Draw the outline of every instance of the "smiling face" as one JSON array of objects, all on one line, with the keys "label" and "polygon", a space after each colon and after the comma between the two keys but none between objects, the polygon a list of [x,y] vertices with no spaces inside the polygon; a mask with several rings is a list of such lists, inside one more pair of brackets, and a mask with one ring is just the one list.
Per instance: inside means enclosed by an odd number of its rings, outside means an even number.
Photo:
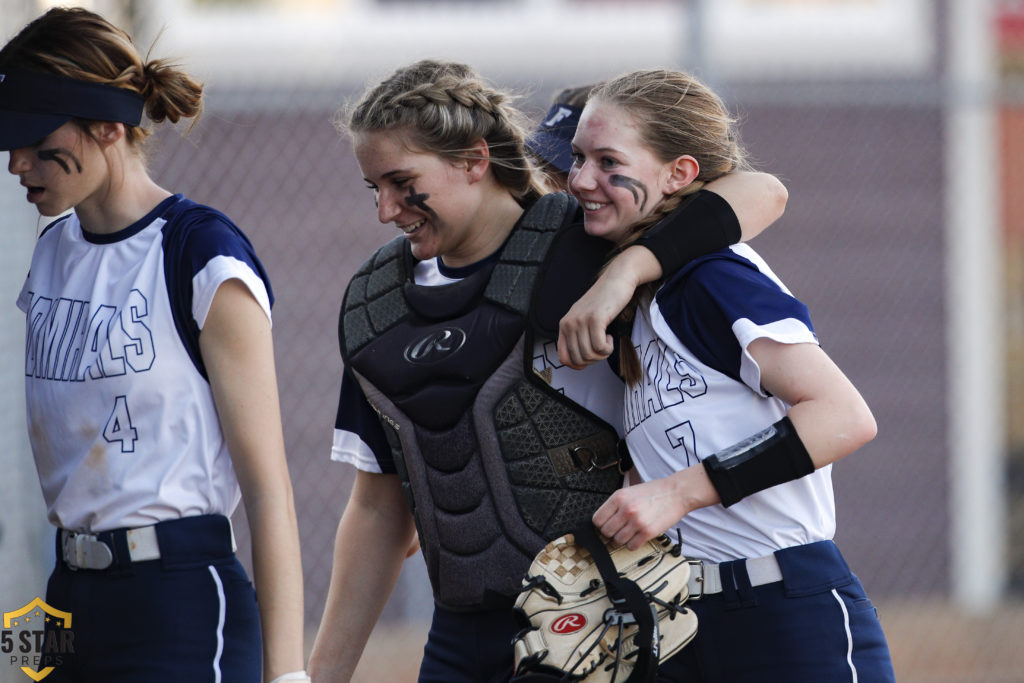
[{"label": "smiling face", "polygon": [[98,144],[77,125],[68,121],[37,144],[10,151],[9,172],[19,176],[21,184],[27,188],[27,198],[43,216],[56,216],[101,194],[106,182],[106,166]]},{"label": "smiling face", "polygon": [[470,217],[475,215],[483,198],[466,163],[453,163],[433,153],[413,151],[405,142],[404,137],[392,131],[368,131],[354,136],[354,151],[364,178],[373,192],[380,222],[393,224],[403,232],[411,244],[413,254],[419,261],[442,256],[447,264],[455,267],[474,262],[490,253],[479,253],[479,243],[476,226]]},{"label": "smiling face", "polygon": [[621,106],[600,100],[591,100],[585,107],[573,140],[574,162],[569,173],[569,189],[583,205],[586,232],[617,242],[629,235],[631,227],[654,210],[666,195],[678,188],[673,183],[673,162],[663,162],[643,143],[632,117]]}]

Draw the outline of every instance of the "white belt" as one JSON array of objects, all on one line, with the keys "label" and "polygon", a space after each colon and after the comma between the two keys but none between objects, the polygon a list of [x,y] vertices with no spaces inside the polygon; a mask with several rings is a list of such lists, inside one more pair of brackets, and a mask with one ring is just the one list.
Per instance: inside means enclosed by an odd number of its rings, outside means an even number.
[{"label": "white belt", "polygon": [[[698,599],[705,595],[717,594],[722,592],[720,565],[694,561],[691,568],[691,573],[688,584],[691,599]],[[752,587],[773,583],[782,580],[782,572],[774,553],[760,557],[744,559],[746,569]]]},{"label": "white belt", "polygon": [[[113,554],[110,546],[96,535],[66,530],[61,530],[63,558],[70,568],[100,570],[110,567],[113,562]],[[160,559],[160,552],[154,525],[125,530],[125,534],[131,562],[137,562]]]},{"label": "white belt", "polygon": [[[71,569],[84,569],[101,570],[109,568],[113,563],[113,552],[108,542],[100,539],[99,535],[75,532],[61,529],[61,545],[63,559]],[[159,559],[161,555],[155,525],[116,531],[124,534],[131,562],[139,562]],[[229,528],[231,535],[231,546],[233,553],[237,548],[232,526],[229,519]]]}]

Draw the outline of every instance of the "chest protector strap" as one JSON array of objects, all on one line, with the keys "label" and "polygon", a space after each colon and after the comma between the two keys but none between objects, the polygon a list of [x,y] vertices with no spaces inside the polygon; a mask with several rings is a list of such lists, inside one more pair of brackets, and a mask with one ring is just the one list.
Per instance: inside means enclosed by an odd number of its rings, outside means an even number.
[{"label": "chest protector strap", "polygon": [[510,604],[532,559],[545,544],[584,522],[621,483],[614,428],[554,390],[531,370],[535,334],[527,323],[535,299],[545,293],[535,291],[561,242],[560,231],[575,212],[575,203],[565,195],[550,195],[537,201],[519,222],[496,263],[455,284],[426,288],[412,283],[412,259],[403,237],[385,246],[356,274],[345,296],[340,333],[344,358],[381,418],[393,450],[396,468],[413,511],[436,601],[449,608],[470,610]]}]

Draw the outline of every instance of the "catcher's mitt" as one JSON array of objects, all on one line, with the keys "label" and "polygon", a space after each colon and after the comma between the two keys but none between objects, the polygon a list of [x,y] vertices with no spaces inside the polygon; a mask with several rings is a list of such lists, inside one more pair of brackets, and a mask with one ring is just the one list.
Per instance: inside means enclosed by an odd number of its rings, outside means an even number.
[{"label": "catcher's mitt", "polygon": [[550,542],[534,559],[516,603],[517,615],[529,625],[514,638],[516,683],[532,681],[585,681],[589,683],[621,683],[653,680],[659,660],[667,659],[692,640],[697,630],[697,616],[683,605],[690,595],[687,586],[691,565],[666,535],[649,541],[636,552],[602,537],[589,525]]}]

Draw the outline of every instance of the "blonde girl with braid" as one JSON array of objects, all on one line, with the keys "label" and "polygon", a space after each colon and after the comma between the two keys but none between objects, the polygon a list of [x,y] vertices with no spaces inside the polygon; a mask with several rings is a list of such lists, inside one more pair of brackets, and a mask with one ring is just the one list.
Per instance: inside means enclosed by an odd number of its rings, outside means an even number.
[{"label": "blonde girl with braid", "polygon": [[[417,532],[434,596],[434,615],[420,669],[420,680],[449,683],[508,680],[513,670],[512,636],[520,629],[510,608],[532,557],[548,541],[589,516],[621,482],[615,448],[619,438],[621,382],[605,362],[578,372],[557,360],[557,320],[594,279],[612,244],[584,234],[577,203],[564,193],[548,194],[523,145],[528,124],[507,95],[464,64],[425,60],[398,69],[339,115],[339,127],[351,138],[357,162],[376,203],[380,222],[401,231],[368,259],[347,286],[338,330],[345,366],[331,458],[357,468],[356,480],[338,527],[330,588],[308,669],[315,681],[349,681]],[[672,216],[655,239],[622,251],[605,271],[591,297],[590,322],[600,333],[631,296],[637,283],[660,276],[664,263],[672,270],[697,253],[718,248],[761,230],[780,215],[786,194],[777,180],[762,173],[727,178],[722,195],[708,192],[701,203]],[[594,454],[588,463],[563,456],[571,452]],[[596,353],[584,343],[575,347],[582,359]]]},{"label": "blonde girl with braid", "polygon": [[[681,541],[684,555],[701,561],[691,593],[701,598],[691,603],[700,623],[696,640],[661,666],[658,680],[721,683],[855,681],[893,681],[893,671],[885,639],[871,602],[834,543],[835,515],[830,465],[870,441],[877,431],[872,414],[856,388],[819,346],[807,309],[748,245],[738,244],[700,257],[642,289],[620,315],[620,372],[625,381],[624,428],[633,463],[628,485],[610,496],[592,516],[602,534],[632,548],[664,532]],[[592,91],[573,140],[574,159],[568,186],[583,206],[586,233],[614,240],[621,250],[642,239],[653,224],[691,200],[717,179],[747,165],[730,115],[717,95],[689,74],[670,70],[643,70],[613,78]],[[563,319],[563,333],[572,335],[574,312]]]},{"label": "blonde girl with braid", "polygon": [[[0,50],[0,150],[10,151],[9,167],[42,217],[58,217],[39,236],[18,305],[26,315],[26,396],[31,445],[50,522],[56,527],[56,563],[44,599],[51,608],[71,614],[63,625],[48,619],[46,644],[38,667],[49,681],[120,683],[202,681],[249,683],[309,680],[303,669],[303,593],[298,533],[280,420],[271,330],[272,289],[250,241],[226,215],[162,188],[147,172],[142,146],[150,130],[141,124],[144,112],[152,123],[197,118],[202,108],[203,86],[170,61],[142,59],[128,34],[88,10],[56,8],[35,19]],[[252,544],[256,591],[236,556],[230,518],[241,500],[245,503]]]}]

